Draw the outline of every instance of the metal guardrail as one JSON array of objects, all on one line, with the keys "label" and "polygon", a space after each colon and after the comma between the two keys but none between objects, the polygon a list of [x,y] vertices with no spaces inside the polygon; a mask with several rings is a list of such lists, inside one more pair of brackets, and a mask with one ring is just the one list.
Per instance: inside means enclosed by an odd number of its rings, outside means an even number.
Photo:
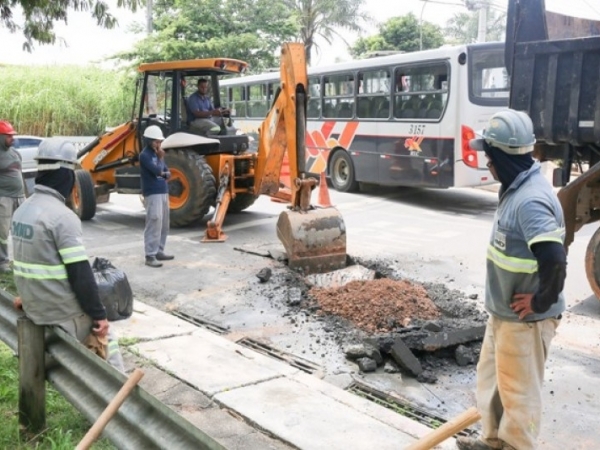
[{"label": "metal guardrail", "polygon": [[[127,379],[125,375],[100,359],[60,328],[46,326],[46,377],[60,393],[92,423],[96,420]],[[103,435],[120,449],[129,450],[166,449],[171,450],[224,450],[224,447],[144,390],[138,386],[132,392],[105,429]],[[13,296],[0,288],[0,339],[8,345],[13,351],[17,352],[17,319],[22,315],[12,307]]]}]

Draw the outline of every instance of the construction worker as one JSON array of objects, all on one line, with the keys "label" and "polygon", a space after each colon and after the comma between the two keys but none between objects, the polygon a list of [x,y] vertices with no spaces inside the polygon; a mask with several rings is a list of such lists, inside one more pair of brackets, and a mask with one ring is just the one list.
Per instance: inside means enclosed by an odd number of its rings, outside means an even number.
[{"label": "construction worker", "polygon": [[164,251],[169,230],[170,216],[167,180],[170,178],[171,174],[164,160],[165,153],[161,146],[164,136],[159,126],[151,125],[144,130],[145,147],[140,155],[141,180],[142,192],[145,200],[146,218],[144,234],[145,265],[157,268],[162,266],[162,261],[172,260],[175,256],[165,254]]},{"label": "construction worker", "polygon": [[487,252],[487,271],[485,305],[490,315],[477,368],[477,405],[482,417],[482,435],[480,439],[458,438],[457,445],[460,450],[514,449],[523,450],[535,449],[541,421],[544,368],[550,345],[565,308],[565,300],[562,292],[566,275],[566,253],[563,245],[565,228],[562,208],[551,186],[540,171],[540,163],[531,158],[535,140],[532,121],[525,113],[513,110],[506,110],[494,114],[490,119],[482,138],[470,141],[471,148],[485,152],[491,174],[501,183],[499,203]]},{"label": "construction worker", "polygon": [[116,339],[110,334],[106,311],[99,297],[98,287],[85,251],[80,220],[64,203],[70,197],[75,181],[75,165],[77,161],[77,152],[73,144],[61,138],[48,138],[41,143],[36,156],[38,173],[34,192],[14,214],[12,224],[12,235],[14,255],[14,279],[19,296],[15,301],[15,307],[23,309],[28,317],[37,325],[58,325],[83,343],[90,336],[107,341],[107,360],[118,369],[124,371],[123,364]]},{"label": "construction worker", "polygon": [[0,120],[0,273],[8,273],[11,271],[8,250],[8,238],[11,225],[12,216],[14,212],[25,199],[23,178],[22,177],[22,161],[21,156],[12,146],[14,141],[14,137],[17,133],[13,127],[8,121]]}]

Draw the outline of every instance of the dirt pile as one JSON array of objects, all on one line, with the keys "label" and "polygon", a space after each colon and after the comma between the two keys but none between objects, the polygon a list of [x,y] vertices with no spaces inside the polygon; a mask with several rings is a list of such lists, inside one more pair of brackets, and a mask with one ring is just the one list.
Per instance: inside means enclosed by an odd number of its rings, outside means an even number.
[{"label": "dirt pile", "polygon": [[396,280],[384,278],[367,281],[353,281],[341,287],[331,288],[313,288],[309,290],[308,296],[319,304],[321,314],[330,314],[342,317],[348,320],[355,326],[369,333],[382,333],[391,331],[397,328],[410,326],[414,319],[430,320],[439,318],[441,314],[438,308],[429,297],[427,291],[422,285],[405,280]]}]

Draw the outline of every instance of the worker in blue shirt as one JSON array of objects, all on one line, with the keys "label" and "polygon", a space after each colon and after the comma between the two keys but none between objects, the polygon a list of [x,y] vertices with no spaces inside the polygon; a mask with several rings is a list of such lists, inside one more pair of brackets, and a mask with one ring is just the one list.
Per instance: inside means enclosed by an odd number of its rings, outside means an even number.
[{"label": "worker in blue shirt", "polygon": [[222,115],[229,115],[229,110],[225,108],[215,108],[213,103],[208,94],[208,80],[201,78],[198,81],[198,90],[187,99],[187,104],[189,113],[192,117],[190,127],[194,130],[203,135],[215,135],[220,133],[221,129]]},{"label": "worker in blue shirt", "polygon": [[164,160],[165,153],[161,146],[164,136],[161,129],[154,124],[146,128],[143,135],[146,144],[140,155],[141,180],[142,192],[144,197],[146,210],[146,218],[144,234],[145,264],[150,267],[158,268],[163,266],[161,261],[172,260],[175,256],[166,254],[164,250],[169,229],[169,223],[170,219],[169,212],[168,180],[171,174]]}]

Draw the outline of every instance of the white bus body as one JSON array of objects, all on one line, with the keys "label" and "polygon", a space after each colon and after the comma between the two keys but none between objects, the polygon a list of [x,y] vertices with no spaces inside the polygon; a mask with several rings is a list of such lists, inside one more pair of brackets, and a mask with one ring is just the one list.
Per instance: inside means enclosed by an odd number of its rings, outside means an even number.
[{"label": "white bus body", "polygon": [[[469,148],[468,143],[476,131],[481,130],[494,112],[508,107],[509,88],[504,63],[504,43],[487,43],[460,46],[374,58],[309,69],[309,97],[307,111],[307,172],[317,175],[325,171],[336,189],[346,191],[357,189],[359,182],[396,186],[414,186],[438,188],[477,186],[494,182],[485,165],[485,159]],[[271,104],[279,84],[279,72],[222,80],[220,84],[222,105],[232,109],[234,125],[246,133],[255,135]]]}]

